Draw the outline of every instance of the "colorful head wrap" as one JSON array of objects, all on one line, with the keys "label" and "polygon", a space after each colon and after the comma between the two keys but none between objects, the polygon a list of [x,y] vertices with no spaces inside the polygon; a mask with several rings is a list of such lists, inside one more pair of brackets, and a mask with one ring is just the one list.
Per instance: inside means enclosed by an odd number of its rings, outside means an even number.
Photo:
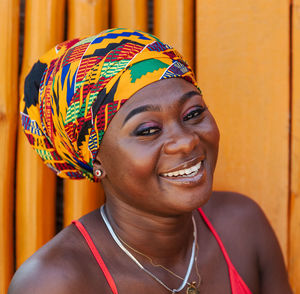
[{"label": "colorful head wrap", "polygon": [[143,32],[124,29],[111,29],[91,37],[67,41],[56,46],[42,57],[33,67],[25,81],[24,96],[20,104],[22,126],[30,143],[47,165],[63,178],[90,178],[93,182],[93,164],[101,143],[102,138],[112,118],[126,100],[146,85],[165,78],[182,77],[196,86],[195,78],[191,69],[176,50],[162,42],[152,35]]}]

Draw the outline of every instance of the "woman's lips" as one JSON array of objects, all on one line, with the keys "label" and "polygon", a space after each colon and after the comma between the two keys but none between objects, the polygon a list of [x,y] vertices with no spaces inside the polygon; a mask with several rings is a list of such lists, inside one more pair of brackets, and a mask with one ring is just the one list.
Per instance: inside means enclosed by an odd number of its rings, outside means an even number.
[{"label": "woman's lips", "polygon": [[192,186],[200,184],[205,178],[206,176],[206,170],[204,166],[205,161],[203,160],[188,168],[184,169],[177,170],[172,172],[160,174],[160,177],[165,180],[174,184]]},{"label": "woman's lips", "polygon": [[188,160],[176,166],[171,167],[173,168],[168,168],[164,170],[165,171],[159,173],[159,175],[165,175],[169,173],[173,173],[178,171],[188,169],[195,166],[195,165],[199,164],[199,163],[204,161],[205,157],[203,154],[202,156],[198,156],[193,158],[193,159]]},{"label": "woman's lips", "polygon": [[187,176],[190,176],[197,173],[197,171],[201,168],[202,162],[201,160],[200,162],[199,162],[188,168],[180,169],[177,170],[172,172],[164,173],[163,172],[162,176],[167,177]]}]

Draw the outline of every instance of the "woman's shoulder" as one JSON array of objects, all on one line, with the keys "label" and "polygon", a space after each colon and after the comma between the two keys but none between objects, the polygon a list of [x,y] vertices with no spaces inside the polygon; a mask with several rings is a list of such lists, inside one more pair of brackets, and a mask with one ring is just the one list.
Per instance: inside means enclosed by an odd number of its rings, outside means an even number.
[{"label": "woman's shoulder", "polygon": [[[244,279],[248,285],[252,285],[250,281],[259,278],[260,282],[260,291],[263,293],[291,293],[288,281],[283,258],[279,243],[273,230],[268,220],[263,211],[255,201],[244,195],[232,192],[214,192],[206,205],[204,205],[203,210],[220,237],[233,264]],[[255,278],[258,271],[260,276]],[[251,268],[255,270],[250,271]]]},{"label": "woman's shoulder", "polygon": [[263,211],[257,203],[252,199],[242,194],[234,192],[220,191],[214,191],[209,201],[204,205],[203,209],[206,215],[214,222],[225,222],[247,225],[251,226],[256,222],[266,221],[266,217]]},{"label": "woman's shoulder", "polygon": [[248,247],[248,249],[253,251],[253,254],[260,250],[261,250],[261,244],[262,237],[267,238],[274,235],[272,229],[266,216],[258,204],[252,199],[239,193],[231,192],[218,191],[213,193],[209,201],[202,209],[224,242],[228,241],[231,245],[233,235],[237,241],[236,245],[239,246],[243,245]]},{"label": "woman's shoulder", "polygon": [[[90,283],[86,283],[87,280],[92,281],[88,278],[95,272],[95,262],[82,236],[74,225],[70,225],[64,229],[23,263],[14,276],[11,282],[9,289],[8,294],[47,293],[65,294],[72,293],[92,293],[98,285],[94,285]],[[96,281],[101,282],[101,276],[97,271],[98,277]]]},{"label": "woman's shoulder", "polygon": [[71,289],[76,285],[76,277],[78,274],[78,260],[76,256],[81,254],[81,247],[78,243],[78,238],[77,233],[74,229],[74,226],[69,226],[63,230],[22,264],[16,273],[13,278],[8,292],[9,294],[22,293],[71,293]]},{"label": "woman's shoulder", "polygon": [[213,191],[210,199],[205,206],[207,210],[208,209],[214,209],[212,210],[220,209],[224,211],[225,212],[228,210],[236,209],[237,208],[242,209],[249,212],[254,212],[258,210],[261,211],[261,210],[259,206],[254,200],[247,196],[240,193],[228,191]]}]

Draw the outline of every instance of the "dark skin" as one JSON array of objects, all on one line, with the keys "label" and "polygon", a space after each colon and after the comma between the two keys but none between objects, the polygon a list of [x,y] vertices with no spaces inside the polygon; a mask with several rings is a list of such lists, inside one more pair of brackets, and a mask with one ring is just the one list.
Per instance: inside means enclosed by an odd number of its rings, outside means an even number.
[{"label": "dark skin", "polygon": [[[197,224],[198,243],[197,266],[202,278],[200,293],[219,294],[231,293],[227,266],[218,244],[205,224],[196,209],[201,207],[218,233],[235,268],[253,293],[270,294],[291,293],[281,252],[274,233],[260,208],[251,200],[244,196],[228,192],[212,192],[212,181],[218,152],[219,132],[216,124],[197,89],[191,84],[182,79],[168,79],[150,84],[136,93],[124,105],[112,120],[104,137],[93,170],[101,169],[102,173],[98,180],[102,182],[107,198],[105,209],[113,228],[117,234],[131,246],[152,258],[154,264],[161,264],[184,277],[189,262],[193,236],[192,214]],[[75,226],[71,225],[61,232],[24,263],[14,276],[8,294],[61,293],[112,293],[105,278],[84,240]],[[171,293],[141,270],[120,249],[113,241],[104,224],[98,210],[85,215],[80,220],[92,237],[118,288],[118,293]],[[167,285],[171,288],[177,288],[181,281],[158,267],[153,266],[147,258],[131,251],[140,262]],[[201,161],[201,168],[194,176],[184,177],[170,177],[165,174],[187,168]],[[194,266],[189,281],[198,281],[196,266]]]}]

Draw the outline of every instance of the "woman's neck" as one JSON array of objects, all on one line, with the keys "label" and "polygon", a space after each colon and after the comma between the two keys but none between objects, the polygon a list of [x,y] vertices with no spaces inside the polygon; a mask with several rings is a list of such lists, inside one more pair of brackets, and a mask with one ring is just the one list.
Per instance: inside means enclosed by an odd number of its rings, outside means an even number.
[{"label": "woman's neck", "polygon": [[155,264],[173,265],[179,262],[181,264],[185,263],[189,258],[193,241],[193,232],[192,213],[169,217],[156,215],[130,206],[123,202],[117,205],[112,201],[108,200],[105,206],[105,213],[115,233],[121,240],[125,242],[125,247],[132,251],[132,248],[137,251],[151,258]]}]

